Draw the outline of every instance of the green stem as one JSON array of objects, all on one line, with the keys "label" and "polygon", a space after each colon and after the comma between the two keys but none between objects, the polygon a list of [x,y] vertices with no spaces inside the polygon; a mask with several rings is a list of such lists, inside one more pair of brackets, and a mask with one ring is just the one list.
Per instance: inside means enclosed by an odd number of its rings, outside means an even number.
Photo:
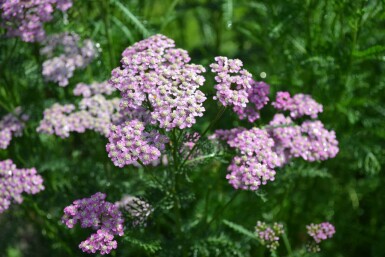
[{"label": "green stem", "polygon": [[240,192],[240,190],[237,190],[233,195],[229,201],[219,210],[215,213],[213,218],[207,223],[207,227],[209,227],[215,220],[221,216],[222,213],[223,215],[224,210],[234,201],[239,194]]},{"label": "green stem", "polygon": [[114,66],[114,61],[115,59],[113,55],[112,47],[112,43],[111,36],[109,32],[109,28],[110,26],[108,14],[109,14],[109,2],[107,1],[102,1],[104,6],[104,10],[102,11],[103,15],[104,28],[105,30],[105,35],[107,39],[109,55],[110,67],[111,70]]},{"label": "green stem", "polygon": [[189,158],[193,153],[197,147],[198,145],[198,143],[207,133],[219,120],[222,116],[226,109],[226,107],[223,107],[222,105],[222,107],[215,118],[205,130],[201,135],[190,151],[188,155],[185,158],[179,168],[179,170],[181,170],[188,160]]},{"label": "green stem", "polygon": [[285,232],[282,236],[285,247],[288,253],[288,257],[292,257],[293,255],[290,243],[286,234]]}]

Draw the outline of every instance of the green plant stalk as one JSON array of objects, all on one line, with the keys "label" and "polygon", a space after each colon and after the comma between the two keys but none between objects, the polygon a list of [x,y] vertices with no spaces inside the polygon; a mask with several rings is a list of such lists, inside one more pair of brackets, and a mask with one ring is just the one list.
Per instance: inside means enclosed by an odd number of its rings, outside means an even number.
[{"label": "green plant stalk", "polygon": [[189,158],[193,153],[197,147],[198,143],[207,133],[219,120],[222,116],[226,109],[223,105],[217,114],[217,115],[207,128],[205,130],[197,141],[194,145],[192,149],[191,149],[189,153],[183,161],[179,168],[181,170],[188,160]]},{"label": "green plant stalk", "polygon": [[293,255],[291,246],[287,236],[286,233],[283,233],[282,238],[286,249],[288,253],[288,257],[292,257]]}]

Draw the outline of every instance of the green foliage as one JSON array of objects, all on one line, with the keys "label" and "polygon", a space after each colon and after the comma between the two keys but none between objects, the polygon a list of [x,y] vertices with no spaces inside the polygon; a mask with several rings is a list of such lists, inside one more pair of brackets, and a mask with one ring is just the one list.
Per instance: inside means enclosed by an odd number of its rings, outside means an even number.
[{"label": "green foliage", "polygon": [[[110,202],[118,201],[123,194],[142,196],[152,204],[155,210],[146,227],[131,231],[118,241],[118,249],[111,256],[269,256],[269,252],[253,240],[253,233],[245,228],[253,228],[258,220],[284,223],[289,245],[281,241],[276,256],[310,256],[303,247],[307,240],[305,225],[314,222],[329,221],[336,225],[336,237],[321,245],[322,252],[314,256],[385,256],[384,194],[385,134],[385,38],[384,34],[385,2],[378,0],[295,0],[291,1],[273,0],[266,1],[232,0],[102,0],[88,1],[74,0],[74,6],[66,15],[55,13],[54,22],[45,24],[47,32],[75,31],[83,38],[90,38],[100,45],[100,57],[85,69],[76,71],[67,88],[45,82],[41,76],[42,58],[39,54],[39,44],[28,44],[14,38],[4,38],[4,30],[0,29],[0,117],[19,106],[27,110],[31,117],[22,137],[14,139],[7,150],[0,150],[0,160],[11,158],[20,167],[35,167],[44,178],[46,190],[39,194],[26,197],[23,205],[16,205],[0,216],[0,256],[18,257],[39,256],[84,256],[77,247],[90,233],[79,228],[68,230],[60,222],[64,207],[76,199],[89,196],[98,191],[106,192]],[[169,178],[173,171],[153,168],[149,171],[134,167],[120,169],[113,166],[105,151],[106,139],[95,133],[73,134],[67,139],[37,134],[36,129],[45,109],[55,103],[70,103],[80,101],[71,93],[77,82],[103,81],[109,79],[111,68],[118,67],[122,50],[146,36],[161,33],[175,40],[178,47],[188,50],[194,61],[206,66],[218,55],[241,59],[256,79],[265,81],[271,85],[272,94],[280,90],[310,94],[325,107],[320,118],[327,127],[334,130],[340,143],[340,152],[335,159],[320,163],[307,163],[296,160],[277,172],[276,181],[268,184],[256,192],[234,192],[225,179],[226,169],[231,157],[227,149],[202,141],[202,156],[187,160],[182,174],[175,174],[179,181],[177,189]],[[252,125],[238,119],[227,109],[222,118],[210,129],[259,126],[269,120],[273,114],[263,109],[261,120]],[[203,89],[209,97],[205,104],[206,112],[193,130],[204,131],[220,109],[211,98],[213,94],[213,79],[209,79]],[[180,201],[180,210],[175,210],[175,201]],[[260,76],[263,71],[268,75],[265,79]],[[177,197],[172,194],[175,188]]]}]

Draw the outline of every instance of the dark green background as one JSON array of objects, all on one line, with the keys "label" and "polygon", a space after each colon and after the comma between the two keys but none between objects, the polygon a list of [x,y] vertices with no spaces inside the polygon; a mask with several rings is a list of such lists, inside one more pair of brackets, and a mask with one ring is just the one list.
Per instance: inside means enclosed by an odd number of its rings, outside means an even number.
[{"label": "dark green background", "polygon": [[[325,107],[320,118],[328,129],[335,129],[340,145],[340,152],[335,159],[319,163],[294,162],[279,171],[276,180],[256,193],[244,191],[220,217],[242,226],[252,231],[257,220],[279,221],[285,224],[294,256],[304,256],[301,248],[306,241],[305,225],[314,222],[331,221],[337,227],[335,237],[322,245],[321,256],[385,256],[385,191],[384,186],[385,128],[385,1],[333,0],[254,1],[238,0],[229,1],[113,0],[77,0],[67,14],[56,13],[53,22],[46,24],[47,34],[73,30],[83,38],[90,38],[100,45],[100,55],[88,68],[77,71],[66,89],[43,81],[41,75],[42,60],[39,54],[39,45],[6,38],[1,29],[0,54],[0,114],[5,114],[17,106],[21,106],[32,116],[22,137],[14,139],[7,150],[0,150],[0,159],[12,158],[19,167],[36,167],[45,180],[46,190],[38,195],[25,197],[25,202],[0,215],[0,256],[82,256],[77,246],[90,232],[79,229],[68,230],[60,222],[63,208],[78,198],[87,197],[97,191],[107,192],[109,201],[117,201],[123,193],[146,196],[153,204],[159,200],[158,191],[143,171],[133,167],[121,170],[113,166],[105,151],[106,139],[95,133],[74,134],[64,140],[54,136],[40,135],[35,132],[44,110],[55,102],[66,103],[78,101],[71,93],[77,82],[102,81],[108,79],[112,68],[119,66],[121,52],[130,45],[152,34],[161,33],[175,40],[178,47],[188,50],[194,62],[207,66],[218,55],[241,59],[257,81],[261,80],[260,73],[265,72],[273,93],[280,90],[310,94]],[[191,167],[189,182],[184,183],[181,197],[186,199],[182,211],[186,233],[192,233],[189,228],[202,213],[204,197],[209,198],[211,215],[228,201],[235,192],[225,180],[227,162],[215,160],[206,164]],[[147,228],[131,232],[122,240],[113,256],[179,256],[178,248],[169,232],[170,221],[162,214],[169,212],[166,201],[158,214],[154,214]],[[221,222],[215,222],[203,232],[189,238],[190,247],[197,244],[197,256],[269,256],[262,246]],[[204,104],[207,110],[205,117],[198,120],[196,129],[203,130],[219,109],[211,99]],[[251,125],[239,121],[228,110],[215,128],[227,128]],[[209,74],[204,90],[209,95],[213,93],[213,81]],[[282,240],[277,256],[289,256]],[[272,112],[264,111],[258,125],[269,120]]]}]

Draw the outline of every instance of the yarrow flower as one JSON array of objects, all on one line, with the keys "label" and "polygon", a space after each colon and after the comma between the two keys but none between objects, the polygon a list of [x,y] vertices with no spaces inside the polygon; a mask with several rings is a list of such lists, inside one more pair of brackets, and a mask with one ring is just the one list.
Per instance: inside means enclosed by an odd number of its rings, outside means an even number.
[{"label": "yarrow flower", "polygon": [[317,118],[319,113],[323,112],[323,106],[319,104],[313,99],[312,99],[310,95],[302,94],[296,94],[292,98],[288,92],[278,92],[275,100],[272,104],[277,110],[290,111],[290,116],[295,119],[305,116],[309,116],[312,118]]},{"label": "yarrow flower", "polygon": [[[73,32],[69,33],[65,33],[57,34],[49,36],[43,43],[45,45],[41,50],[41,54],[49,59],[43,62],[43,75],[45,79],[59,84],[59,86],[67,86],[71,77],[72,77],[75,70],[79,68],[84,68],[96,57],[97,53],[95,44],[90,40],[84,40],[81,45],[79,36]],[[61,55],[55,57],[54,54],[59,48],[63,50]]]},{"label": "yarrow flower", "polygon": [[[286,117],[282,114],[276,114],[267,126],[260,129],[254,128],[248,131],[244,128],[240,127],[229,130],[218,130],[208,139],[215,140],[224,140],[232,147],[242,154],[234,157],[228,168],[230,172],[226,177],[234,188],[248,190],[257,190],[259,186],[273,180],[275,175],[274,167],[281,167],[291,159],[300,157],[307,161],[322,161],[335,157],[339,150],[335,132],[326,130],[322,122],[318,120],[307,120],[298,126],[290,117]],[[278,92],[277,99],[273,104],[277,110],[292,110],[292,116],[296,118],[306,115],[314,117],[320,112],[322,112],[322,106],[311,108],[308,106],[317,106],[318,104],[308,96],[301,94],[294,96],[293,100],[287,92]],[[300,103],[294,99],[306,99],[304,104],[291,105],[292,102]],[[261,100],[260,105],[261,109],[268,99],[266,94],[265,100]]]},{"label": "yarrow flower", "polygon": [[12,201],[21,204],[23,201],[22,193],[31,194],[36,194],[44,189],[42,176],[38,175],[35,168],[27,169],[18,169],[12,160],[8,160],[0,161],[0,213],[1,213],[8,209]]},{"label": "yarrow flower", "polygon": [[246,107],[238,106],[233,107],[234,112],[237,113],[240,119],[244,119],[247,118],[249,122],[253,122],[260,118],[259,110],[261,110],[267,104],[269,100],[268,96],[270,91],[270,86],[264,82],[258,82],[251,79],[250,84],[251,87],[247,89],[248,99],[248,103]]},{"label": "yarrow flower", "polygon": [[44,22],[48,22],[52,20],[53,16],[52,15],[55,8],[65,12],[72,6],[72,0],[0,0],[0,5],[2,21],[1,25],[7,30],[7,35],[11,37],[19,37],[26,42],[35,42],[44,40],[45,36],[44,26]]},{"label": "yarrow flower", "polygon": [[74,95],[77,96],[81,96],[84,98],[88,98],[95,95],[101,94],[106,95],[110,95],[117,90],[113,87],[111,87],[107,81],[103,81],[105,82],[94,82],[89,85],[88,85],[84,83],[78,83],[73,91]]},{"label": "yarrow flower", "polygon": [[79,247],[83,252],[90,253],[95,253],[98,251],[102,254],[109,254],[111,250],[117,248],[117,243],[114,239],[114,235],[123,236],[124,230],[122,213],[119,211],[118,206],[112,203],[105,201],[106,195],[103,193],[98,192],[89,198],[85,198],[74,201],[72,205],[67,206],[64,210],[64,215],[62,218],[62,222],[71,230],[79,221],[82,228],[91,228],[97,231],[86,240],[80,243]]},{"label": "yarrow flower", "polygon": [[150,163],[159,159],[161,155],[161,151],[165,149],[165,145],[168,141],[167,137],[158,133],[154,130],[146,133],[144,123],[138,120],[131,120],[121,125],[115,126],[116,125],[111,126],[111,131],[108,138],[109,142],[106,146],[108,154],[115,166],[122,167],[138,162],[142,162],[145,166]]},{"label": "yarrow flower", "polygon": [[216,73],[215,79],[217,83],[214,87],[217,91],[214,99],[219,101],[223,106],[234,106],[237,110],[245,108],[249,100],[249,91],[252,87],[250,83],[252,82],[252,75],[246,70],[242,68],[243,64],[241,60],[237,59],[229,59],[226,57],[215,57],[216,64],[215,62],[210,65],[212,73]]},{"label": "yarrow flower", "polygon": [[306,226],[308,235],[312,237],[315,241],[313,243],[309,243],[308,247],[307,247],[309,251],[313,252],[317,252],[320,251],[319,243],[329,238],[332,238],[335,233],[335,228],[331,223],[327,222],[322,222],[324,223],[316,224],[311,224]]},{"label": "yarrow flower", "polygon": [[227,141],[227,143],[238,151],[240,155],[234,157],[232,162],[228,168],[229,173],[226,177],[231,185],[236,189],[251,190],[257,190],[261,185],[265,185],[269,181],[274,181],[276,172],[275,172],[274,168],[282,165],[282,161],[277,154],[273,150],[274,142],[265,130],[255,128],[238,133],[233,139]]},{"label": "yarrow flower", "polygon": [[11,141],[13,136],[21,136],[22,134],[22,130],[24,129],[25,123],[28,119],[27,115],[21,113],[21,109],[22,108],[18,107],[13,112],[6,115],[0,120],[0,149],[6,149],[9,145]]},{"label": "yarrow flower", "polygon": [[153,211],[153,209],[150,204],[143,200],[139,198],[134,196],[126,195],[120,201],[115,203],[123,213],[124,215],[125,213],[128,218],[128,219],[133,227],[146,226],[146,224],[147,220]]},{"label": "yarrow flower", "polygon": [[202,105],[206,98],[202,92],[197,89],[204,84],[205,78],[199,74],[206,71],[203,66],[189,63],[190,58],[186,50],[175,48],[174,41],[162,35],[154,35],[127,48],[122,55],[122,68],[117,68],[112,71],[112,77],[109,83],[121,92],[122,99],[120,104],[122,111],[132,112],[138,109],[144,108],[149,110],[150,116],[149,123],[156,125],[167,130],[175,128],[183,129],[192,126],[196,121],[196,117],[202,116],[205,110]]},{"label": "yarrow flower", "polygon": [[86,95],[79,103],[78,108],[72,104],[63,105],[55,104],[44,111],[44,117],[37,129],[39,133],[54,134],[64,138],[68,137],[71,132],[83,133],[87,130],[93,130],[107,137],[109,134],[111,124],[120,124],[125,119],[119,111],[119,99],[117,98],[108,99],[101,93],[110,94],[114,91],[104,82],[100,83],[95,83],[89,86],[82,84],[76,88],[74,94]]},{"label": "yarrow flower", "polygon": [[284,232],[283,225],[278,223],[274,223],[271,227],[264,222],[258,221],[256,226],[255,229],[255,233],[258,237],[263,245],[267,245],[265,246],[272,251],[276,250],[279,245],[279,238]]},{"label": "yarrow flower", "polygon": [[286,117],[281,114],[276,114],[273,119],[269,124],[272,127],[267,129],[276,143],[276,152],[284,156],[283,158],[287,161],[291,158],[300,157],[307,161],[314,161],[325,160],[335,157],[339,150],[338,145],[334,131],[327,131],[321,121],[304,121],[301,125],[297,125],[288,117]]}]

